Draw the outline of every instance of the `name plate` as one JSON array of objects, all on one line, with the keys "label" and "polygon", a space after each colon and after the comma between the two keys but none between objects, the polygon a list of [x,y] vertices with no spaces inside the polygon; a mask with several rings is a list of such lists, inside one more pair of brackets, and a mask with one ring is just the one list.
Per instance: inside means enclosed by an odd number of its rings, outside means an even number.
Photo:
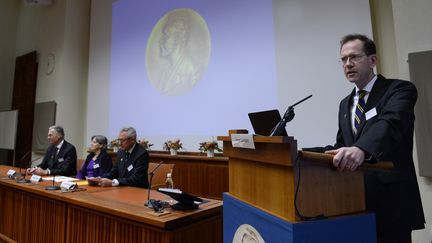
[{"label": "name plate", "polygon": [[11,177],[17,172],[15,170],[9,169],[7,173],[8,178],[9,177]]},{"label": "name plate", "polygon": [[72,190],[76,188],[77,186],[77,184],[73,182],[69,181],[63,181],[60,186],[61,189],[64,190]]},{"label": "name plate", "polygon": [[38,175],[32,175],[30,179],[31,183],[37,183],[41,181],[42,181],[42,177]]},{"label": "name plate", "polygon": [[232,146],[234,147],[251,149],[255,149],[254,141],[253,139],[253,135],[251,134],[231,134]]}]

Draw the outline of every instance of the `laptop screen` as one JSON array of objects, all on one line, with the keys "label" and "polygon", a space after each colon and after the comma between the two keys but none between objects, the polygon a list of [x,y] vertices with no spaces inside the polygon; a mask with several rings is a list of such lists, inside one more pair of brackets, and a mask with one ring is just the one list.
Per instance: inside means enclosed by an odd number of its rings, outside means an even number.
[{"label": "laptop screen", "polygon": [[[269,110],[257,112],[253,112],[248,114],[250,120],[255,133],[255,134],[264,136],[268,136],[270,135],[272,130],[277,124],[281,119],[281,118],[280,114],[278,110],[274,109],[275,110]],[[284,128],[281,135],[280,133],[280,136],[288,136],[285,129]]]}]

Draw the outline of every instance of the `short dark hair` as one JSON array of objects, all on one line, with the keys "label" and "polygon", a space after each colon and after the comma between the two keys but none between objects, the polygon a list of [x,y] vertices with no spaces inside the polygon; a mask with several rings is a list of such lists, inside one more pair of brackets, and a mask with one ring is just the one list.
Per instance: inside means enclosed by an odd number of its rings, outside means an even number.
[{"label": "short dark hair", "polygon": [[353,33],[355,34],[350,34],[343,37],[342,38],[340,42],[340,49],[342,49],[342,46],[348,42],[353,41],[358,39],[359,40],[363,42],[363,50],[367,56],[374,54],[376,54],[376,47],[374,41],[365,35],[359,34]]},{"label": "short dark hair", "polygon": [[107,148],[108,140],[105,136],[101,135],[95,135],[91,137],[91,140],[93,140],[93,139],[98,143],[101,145],[102,145],[102,150],[106,150]]}]

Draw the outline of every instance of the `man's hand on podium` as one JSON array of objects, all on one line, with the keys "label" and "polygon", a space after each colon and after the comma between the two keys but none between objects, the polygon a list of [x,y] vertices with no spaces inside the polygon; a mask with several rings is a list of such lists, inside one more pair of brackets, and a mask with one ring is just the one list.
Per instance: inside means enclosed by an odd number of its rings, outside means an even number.
[{"label": "man's hand on podium", "polygon": [[364,162],[365,156],[365,152],[361,149],[357,147],[353,146],[351,147],[343,147],[338,149],[325,151],[326,154],[330,154],[334,155],[333,160],[333,165],[338,168],[338,171],[354,171]]}]

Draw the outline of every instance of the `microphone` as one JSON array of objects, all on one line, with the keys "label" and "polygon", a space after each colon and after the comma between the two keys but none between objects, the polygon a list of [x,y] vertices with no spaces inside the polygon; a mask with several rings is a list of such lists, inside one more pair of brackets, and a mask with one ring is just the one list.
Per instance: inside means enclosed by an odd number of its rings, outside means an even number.
[{"label": "microphone", "polygon": [[60,186],[57,186],[53,183],[55,183],[55,175],[53,175],[53,181],[51,186],[48,186],[44,189],[47,190],[51,191],[54,190],[59,190],[61,189]]},{"label": "microphone", "polygon": [[298,105],[299,104],[312,97],[312,95],[310,95],[305,98],[290,106],[288,108],[285,113],[283,117],[276,125],[272,130],[270,134],[270,136],[277,136],[281,135],[283,130],[281,129],[285,129],[286,123],[290,122],[294,117],[295,115],[294,110],[294,106]]},{"label": "microphone", "polygon": [[[21,171],[22,168],[21,167],[23,160],[29,155],[31,151],[28,151],[20,158],[19,163],[19,173],[15,173],[13,176],[13,178],[18,180],[18,181],[22,180],[22,176],[23,177],[24,175],[24,178],[26,173],[23,174]],[[20,179],[17,179],[18,178]]]},{"label": "microphone", "polygon": [[26,171],[24,174],[24,177],[20,179],[19,179],[15,182],[20,183],[30,183],[32,182],[28,179],[26,179],[27,171],[28,168],[30,168],[33,162],[40,159],[42,157],[38,157],[35,159],[31,160],[27,166]]},{"label": "microphone", "polygon": [[152,178],[153,180],[154,173],[164,162],[165,161],[160,161],[157,165],[149,174],[150,178],[149,180],[148,195],[148,199],[146,203],[144,205],[150,208],[153,208],[154,201],[153,204],[151,199],[150,201],[150,193],[152,182]]}]

